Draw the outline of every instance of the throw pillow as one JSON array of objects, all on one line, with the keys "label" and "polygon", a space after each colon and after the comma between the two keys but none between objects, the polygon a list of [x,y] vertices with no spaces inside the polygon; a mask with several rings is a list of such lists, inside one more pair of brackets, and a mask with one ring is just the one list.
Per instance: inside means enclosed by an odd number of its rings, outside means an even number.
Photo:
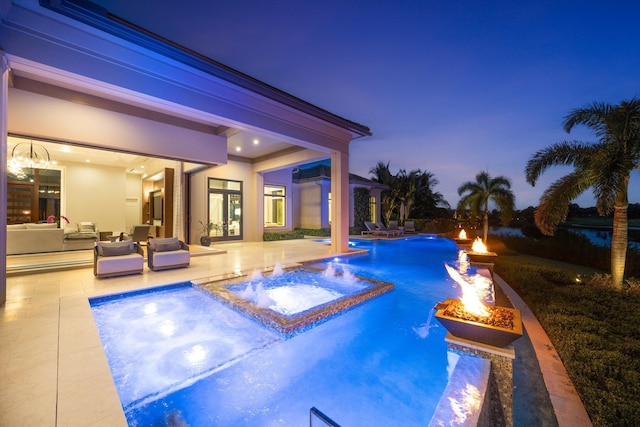
[{"label": "throw pillow", "polygon": [[113,247],[105,246],[107,247],[103,247],[103,256],[106,257],[115,256],[128,255],[132,253],[132,250],[127,246],[119,246]]},{"label": "throw pillow", "polygon": [[181,246],[179,242],[176,242],[172,243],[161,243],[154,246],[154,250],[158,252],[174,251],[177,250],[181,249]]},{"label": "throw pillow", "polygon": [[149,240],[149,246],[155,251],[160,252],[176,250],[179,250],[181,247],[180,243],[177,237],[173,237],[171,238],[157,238]]},{"label": "throw pillow", "polygon": [[80,232],[95,232],[96,230],[95,224],[91,222],[81,222],[77,225],[79,233]]},{"label": "throw pillow", "polygon": [[[100,256],[105,256],[124,255],[132,253],[134,248],[132,240],[124,240],[126,241],[110,242],[100,242],[97,244],[98,254]],[[105,249],[107,249],[106,252],[112,255],[105,255]],[[116,253],[121,250],[126,253]],[[125,249],[119,249],[123,247]]]}]

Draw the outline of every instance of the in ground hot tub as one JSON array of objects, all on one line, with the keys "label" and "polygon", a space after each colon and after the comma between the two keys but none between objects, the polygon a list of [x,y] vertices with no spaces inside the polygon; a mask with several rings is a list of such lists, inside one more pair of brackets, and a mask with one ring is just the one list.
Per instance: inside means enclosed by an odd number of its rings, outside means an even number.
[{"label": "in ground hot tub", "polygon": [[267,276],[256,271],[250,276],[203,283],[193,283],[218,300],[287,336],[292,335],[316,325],[344,311],[393,289],[395,285],[391,283],[354,276],[346,270],[336,272],[330,264],[326,271],[307,267],[297,267],[283,271],[277,267]]}]

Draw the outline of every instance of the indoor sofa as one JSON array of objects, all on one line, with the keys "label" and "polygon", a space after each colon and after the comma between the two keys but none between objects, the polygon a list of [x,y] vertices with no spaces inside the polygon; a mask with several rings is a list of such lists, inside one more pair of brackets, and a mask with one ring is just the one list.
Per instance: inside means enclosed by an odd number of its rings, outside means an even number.
[{"label": "indoor sofa", "polygon": [[27,223],[23,224],[15,224],[7,225],[7,232],[6,236],[7,246],[7,255],[13,255],[37,253],[44,253],[86,249],[92,249],[98,240],[98,233],[95,229],[79,229],[72,227],[63,229],[58,227],[56,223]]},{"label": "indoor sofa", "polygon": [[64,250],[63,242],[64,234],[64,230],[60,228],[55,223],[47,224],[49,223],[41,224],[30,223],[28,224],[23,224],[7,225],[6,241],[7,243],[7,255],[11,255],[35,253],[58,252]]}]

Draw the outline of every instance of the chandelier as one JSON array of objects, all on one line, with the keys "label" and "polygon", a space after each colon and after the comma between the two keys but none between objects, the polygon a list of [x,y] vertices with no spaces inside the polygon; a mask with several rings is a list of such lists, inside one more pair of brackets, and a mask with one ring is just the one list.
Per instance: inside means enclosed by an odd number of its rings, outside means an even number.
[{"label": "chandelier", "polygon": [[11,158],[7,161],[8,172],[20,179],[24,179],[26,175],[25,169],[31,169],[38,168],[45,169],[52,165],[58,164],[55,160],[52,160],[49,151],[43,146],[30,141],[16,144],[11,151]]}]

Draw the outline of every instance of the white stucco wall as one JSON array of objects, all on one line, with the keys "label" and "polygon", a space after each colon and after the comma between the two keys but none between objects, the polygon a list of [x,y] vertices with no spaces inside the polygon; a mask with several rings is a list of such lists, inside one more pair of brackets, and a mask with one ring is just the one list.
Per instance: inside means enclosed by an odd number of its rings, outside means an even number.
[{"label": "white stucco wall", "polygon": [[66,205],[61,213],[69,218],[72,224],[84,221],[95,222],[100,230],[119,231],[125,231],[125,201],[127,194],[127,174],[124,168],[109,167],[79,163],[75,163],[65,167],[65,183],[64,188]]}]

